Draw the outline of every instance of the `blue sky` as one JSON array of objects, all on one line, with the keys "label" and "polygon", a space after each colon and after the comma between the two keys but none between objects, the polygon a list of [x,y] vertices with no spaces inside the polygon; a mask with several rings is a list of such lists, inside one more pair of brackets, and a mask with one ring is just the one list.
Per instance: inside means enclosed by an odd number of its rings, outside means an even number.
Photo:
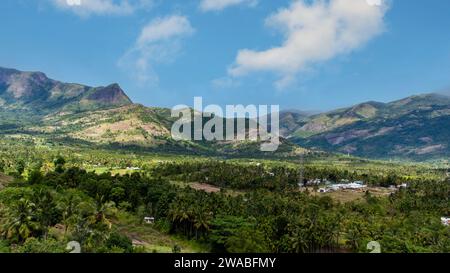
[{"label": "blue sky", "polygon": [[150,106],[172,107],[179,104],[193,105],[193,96],[203,96],[205,104],[279,104],[282,109],[325,110],[346,106],[369,100],[390,101],[414,94],[444,90],[450,85],[450,0],[326,0],[322,1],[260,0],[81,0],[81,5],[69,5],[67,0],[2,0],[0,4],[0,66],[35,71],[43,71],[50,77],[63,81],[98,86],[118,82],[134,102]]}]

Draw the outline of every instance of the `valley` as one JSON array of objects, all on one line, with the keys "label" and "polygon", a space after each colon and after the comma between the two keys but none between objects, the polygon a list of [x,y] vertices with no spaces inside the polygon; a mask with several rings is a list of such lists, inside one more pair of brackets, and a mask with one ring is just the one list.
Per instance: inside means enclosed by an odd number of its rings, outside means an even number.
[{"label": "valley", "polygon": [[84,253],[268,253],[368,252],[367,243],[373,241],[381,242],[385,252],[393,253],[416,252],[450,252],[450,230],[439,220],[450,213],[449,199],[450,189],[448,154],[450,98],[435,94],[416,96],[392,103],[371,102],[326,113],[284,112],[280,115],[281,146],[275,153],[260,152],[260,141],[174,141],[171,135],[171,128],[175,120],[167,109],[134,104],[117,84],[104,87],[90,87],[78,84],[69,84],[50,79],[42,73],[0,68],[0,252],[25,253],[67,253],[66,245],[70,240],[79,242]]}]

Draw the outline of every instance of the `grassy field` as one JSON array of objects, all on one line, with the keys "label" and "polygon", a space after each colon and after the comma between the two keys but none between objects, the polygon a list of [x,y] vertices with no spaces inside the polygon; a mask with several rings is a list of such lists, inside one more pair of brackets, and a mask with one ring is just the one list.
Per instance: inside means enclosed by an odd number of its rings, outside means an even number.
[{"label": "grassy field", "polygon": [[125,212],[118,212],[115,224],[117,227],[118,231],[130,238],[135,246],[143,248],[145,252],[152,253],[172,253],[174,246],[179,246],[182,253],[204,253],[208,252],[208,246],[202,245],[193,241],[189,241],[183,238],[166,234],[156,229],[155,224],[146,224],[141,221],[135,216]]},{"label": "grassy field", "polygon": [[201,191],[203,191],[209,193],[217,193],[222,191],[224,193],[229,196],[236,196],[245,194],[245,191],[237,191],[239,190],[221,188],[213,185],[202,183],[192,182],[174,181],[170,181],[170,183],[176,186],[183,188],[189,187],[196,190]]},{"label": "grassy field", "polygon": [[331,198],[335,201],[343,203],[363,201],[364,197],[366,191],[369,191],[372,196],[377,197],[388,197],[394,190],[378,187],[372,187],[362,190],[341,190],[323,193],[319,193],[311,188],[308,189],[312,196],[318,196],[322,197],[327,196]]},{"label": "grassy field", "polygon": [[139,170],[123,169],[119,168],[103,167],[91,167],[86,169],[86,171],[90,172],[94,172],[98,174],[101,174],[109,172],[113,176],[118,174],[119,175],[123,175],[130,174],[137,172],[142,172]]}]

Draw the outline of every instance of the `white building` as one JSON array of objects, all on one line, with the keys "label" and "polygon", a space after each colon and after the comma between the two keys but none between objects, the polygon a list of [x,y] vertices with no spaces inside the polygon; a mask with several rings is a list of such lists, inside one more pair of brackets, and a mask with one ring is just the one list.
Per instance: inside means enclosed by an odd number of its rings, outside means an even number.
[{"label": "white building", "polygon": [[330,186],[331,189],[337,191],[337,190],[350,189],[354,190],[366,188],[367,186],[362,184],[360,181],[360,183],[354,182],[355,183],[341,184],[334,184]]}]

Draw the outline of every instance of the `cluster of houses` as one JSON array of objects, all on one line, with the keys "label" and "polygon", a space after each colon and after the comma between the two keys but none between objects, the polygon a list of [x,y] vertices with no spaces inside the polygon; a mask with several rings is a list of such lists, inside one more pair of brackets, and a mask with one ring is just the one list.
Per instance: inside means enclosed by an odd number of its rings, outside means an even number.
[{"label": "cluster of houses", "polygon": [[[314,180],[310,180],[306,182],[306,186],[313,186],[318,185],[325,184],[327,185],[332,183],[332,182],[325,179],[326,180],[318,179],[312,179]],[[301,186],[303,186],[302,184]]]},{"label": "cluster of houses", "polygon": [[[334,191],[345,190],[362,190],[368,187],[363,181],[356,181],[352,182],[349,180],[343,179],[338,183],[324,179],[313,179],[297,184],[301,188],[315,186],[319,186],[324,185],[318,189],[318,192],[323,193]],[[399,185],[389,187],[393,191],[408,187],[407,183]]]},{"label": "cluster of houses", "polygon": [[341,180],[341,182],[340,183],[336,183],[325,179],[314,179],[306,182],[305,184],[299,183],[299,187],[325,185],[325,187],[320,188],[319,187],[318,192],[323,193],[334,191],[345,190],[358,190],[362,189],[367,188],[363,181],[357,181],[351,182],[348,180]]},{"label": "cluster of houses", "polygon": [[324,188],[320,188],[318,191],[318,192],[323,193],[334,191],[345,190],[360,190],[368,187],[361,181],[356,181],[351,183],[331,184]]}]

